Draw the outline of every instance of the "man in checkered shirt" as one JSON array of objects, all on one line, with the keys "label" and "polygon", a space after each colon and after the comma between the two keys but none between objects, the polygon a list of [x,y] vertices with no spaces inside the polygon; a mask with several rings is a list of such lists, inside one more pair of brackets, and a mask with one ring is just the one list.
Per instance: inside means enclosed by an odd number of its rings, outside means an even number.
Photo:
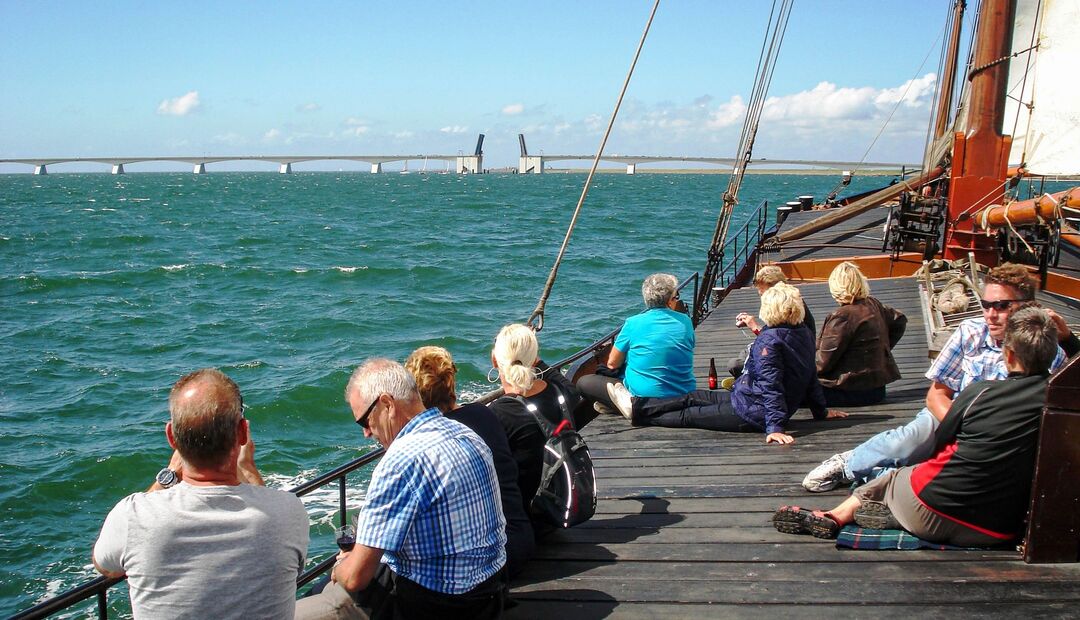
[{"label": "man in checkered shirt", "polygon": [[[951,405],[953,397],[969,385],[980,380],[1000,380],[1009,376],[1000,349],[1008,316],[1023,303],[1034,299],[1035,281],[1024,266],[1006,263],[990,270],[985,279],[981,302],[983,317],[964,320],[946,343],[926,374],[931,383],[924,407],[909,424],[876,435],[852,450],[834,455],[812,470],[803,481],[803,487],[812,492],[824,492],[843,484],[872,477],[883,468],[893,468],[922,462],[931,456],[935,431]],[[1080,343],[1057,314],[1047,310],[1056,323],[1062,344],[1074,355]],[[1063,365],[1067,357],[1060,346],[1050,371],[1055,371]]]},{"label": "man in checkered shirt", "polygon": [[373,358],[357,368],[349,382],[345,392],[355,421],[387,450],[375,469],[357,525],[356,544],[352,551],[342,552],[323,593],[298,601],[296,618],[428,618],[465,617],[475,620],[500,617],[503,602],[505,551],[505,522],[501,509],[499,486],[490,451],[481,438],[461,423],[443,417],[437,408],[425,408],[411,375],[396,361]]}]

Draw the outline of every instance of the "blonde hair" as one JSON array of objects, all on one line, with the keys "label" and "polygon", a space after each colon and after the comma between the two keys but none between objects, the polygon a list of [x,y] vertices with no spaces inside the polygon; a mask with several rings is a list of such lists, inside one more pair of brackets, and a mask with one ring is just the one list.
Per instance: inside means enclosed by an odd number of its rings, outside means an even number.
[{"label": "blonde hair", "polygon": [[456,367],[448,350],[438,346],[423,346],[412,352],[405,361],[404,366],[412,375],[416,382],[418,391],[426,407],[438,407],[444,414],[450,412],[452,404],[456,401],[455,383]]},{"label": "blonde hair", "polygon": [[786,277],[781,268],[775,265],[767,265],[760,268],[755,274],[753,282],[756,285],[762,285],[771,287],[778,283],[786,282]]},{"label": "blonde hair", "polygon": [[828,280],[830,294],[839,304],[849,304],[869,296],[870,290],[867,278],[862,274],[857,265],[849,261],[844,261],[835,267],[831,273]]},{"label": "blonde hair", "polygon": [[501,377],[508,385],[523,392],[528,391],[532,386],[536,378],[533,368],[534,362],[539,358],[539,346],[534,331],[524,324],[510,324],[503,327],[496,338],[493,353]]},{"label": "blonde hair", "polygon": [[782,324],[797,325],[803,322],[805,314],[800,292],[797,288],[785,283],[777,283],[762,294],[759,315],[770,327]]}]

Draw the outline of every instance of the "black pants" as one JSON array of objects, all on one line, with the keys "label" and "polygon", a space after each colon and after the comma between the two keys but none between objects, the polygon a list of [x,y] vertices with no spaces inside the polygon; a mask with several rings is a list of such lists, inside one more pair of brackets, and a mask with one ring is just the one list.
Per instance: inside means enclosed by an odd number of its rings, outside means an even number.
[{"label": "black pants", "polygon": [[[493,620],[501,617],[508,583],[504,569],[466,593],[453,595],[433,591],[395,573],[384,563],[379,565],[371,581],[365,589],[352,595],[355,603],[374,620],[424,620],[431,618],[454,620]],[[305,597],[320,593],[330,580],[325,577]]]},{"label": "black pants", "polygon": [[734,412],[730,397],[732,393],[725,390],[696,390],[682,396],[670,398],[633,398],[633,409],[632,424],[639,426],[657,426],[675,428],[695,428],[731,432],[762,432],[741,418]]},{"label": "black pants", "polygon": [[882,402],[886,396],[886,390],[885,386],[874,388],[867,390],[844,390],[822,386],[826,402],[827,407],[861,406],[877,404]]},{"label": "black pants", "polygon": [[607,386],[621,381],[620,379],[611,377],[593,374],[584,376],[577,381],[576,385],[584,397],[591,401],[600,402],[614,409],[614,405],[610,399],[607,392]]}]

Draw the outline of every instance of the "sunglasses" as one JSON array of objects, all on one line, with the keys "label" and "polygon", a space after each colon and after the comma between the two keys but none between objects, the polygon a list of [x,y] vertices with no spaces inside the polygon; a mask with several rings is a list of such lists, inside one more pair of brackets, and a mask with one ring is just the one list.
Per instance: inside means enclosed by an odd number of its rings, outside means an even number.
[{"label": "sunglasses", "polygon": [[362,428],[369,431],[369,425],[368,420],[379,400],[382,395],[378,395],[371,403],[360,418],[356,419],[355,422]]},{"label": "sunglasses", "polygon": [[985,310],[993,309],[999,311],[1004,311],[1009,309],[1013,303],[1019,303],[1026,300],[1000,300],[994,301],[980,300],[980,306]]}]

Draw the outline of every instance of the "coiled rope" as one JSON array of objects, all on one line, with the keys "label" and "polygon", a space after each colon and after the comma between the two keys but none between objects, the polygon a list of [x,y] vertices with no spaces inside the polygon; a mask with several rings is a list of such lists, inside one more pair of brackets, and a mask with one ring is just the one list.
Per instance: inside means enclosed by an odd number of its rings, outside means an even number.
[{"label": "coiled rope", "polygon": [[535,308],[526,323],[537,332],[542,330],[544,323],[544,313],[546,304],[554,285],[561,262],[564,256],[584,202],[589,190],[624,97],[659,4],[660,0],[655,0],[640,40],[608,124],[598,149],[594,157],[591,167],[556,259],[549,274],[543,291]]}]

